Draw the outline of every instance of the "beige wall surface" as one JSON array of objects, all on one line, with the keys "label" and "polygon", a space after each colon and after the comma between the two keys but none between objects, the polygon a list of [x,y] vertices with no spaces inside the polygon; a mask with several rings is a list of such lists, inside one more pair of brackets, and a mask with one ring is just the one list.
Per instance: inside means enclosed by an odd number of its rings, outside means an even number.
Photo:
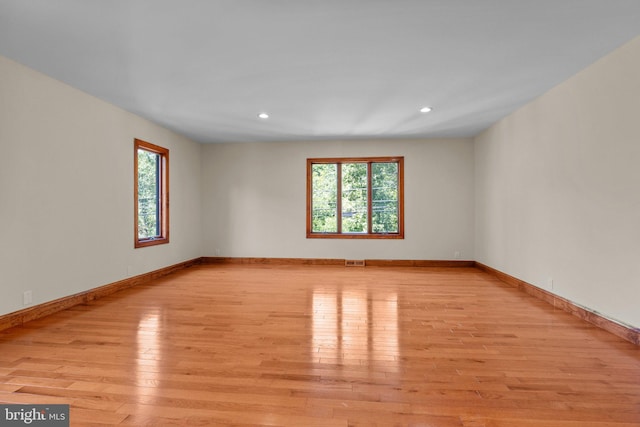
[{"label": "beige wall surface", "polygon": [[[470,139],[451,140],[335,141],[280,143],[213,144],[203,147],[202,165],[203,181],[204,256],[378,259],[453,259],[455,252],[460,252],[461,259],[474,260],[473,247],[474,202],[473,197],[473,146]],[[405,156],[405,240],[306,239],[306,159],[322,157],[363,157],[368,156]]]},{"label": "beige wall surface", "polygon": [[[473,139],[337,141],[200,145],[149,122],[0,56],[0,315],[24,308],[23,292],[32,291],[34,305],[200,256],[382,259],[452,259],[457,251],[462,259],[474,259],[630,325],[640,326],[640,225],[640,119],[640,37],[612,53]],[[305,233],[307,157],[392,156],[405,156],[405,240],[306,239]],[[133,249],[133,138],[143,139],[171,149],[171,244],[140,249]]]},{"label": "beige wall surface", "polygon": [[479,261],[622,322],[640,327],[640,139],[640,38],[636,38],[492,127],[475,139],[476,204],[475,257]]},{"label": "beige wall surface", "polygon": [[[200,256],[200,145],[102,101],[0,56],[0,218],[0,315],[24,308],[23,292],[32,291],[34,305]],[[133,248],[133,138],[140,138],[170,149],[171,223],[171,244],[138,249]]]}]

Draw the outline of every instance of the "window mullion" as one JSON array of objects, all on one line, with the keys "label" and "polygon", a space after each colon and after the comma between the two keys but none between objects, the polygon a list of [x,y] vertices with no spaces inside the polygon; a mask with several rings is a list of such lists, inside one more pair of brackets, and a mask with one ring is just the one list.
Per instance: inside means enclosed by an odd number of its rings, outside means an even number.
[{"label": "window mullion", "polygon": [[337,226],[337,233],[340,234],[342,233],[342,163],[336,163],[337,175],[337,222],[336,220]]},{"label": "window mullion", "polygon": [[372,175],[372,162],[368,162],[367,165],[367,233],[372,235]]}]

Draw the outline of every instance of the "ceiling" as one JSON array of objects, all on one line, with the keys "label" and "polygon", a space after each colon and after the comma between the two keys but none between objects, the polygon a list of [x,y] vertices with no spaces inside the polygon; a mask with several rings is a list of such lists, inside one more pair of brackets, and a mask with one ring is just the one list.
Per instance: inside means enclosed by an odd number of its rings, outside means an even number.
[{"label": "ceiling", "polygon": [[[200,142],[287,141],[380,138],[466,137],[474,135],[628,41],[640,34],[640,0],[168,0],[0,0],[0,54]],[[418,110],[429,105],[434,111],[423,115]],[[260,112],[268,112],[269,120],[256,117]]]}]

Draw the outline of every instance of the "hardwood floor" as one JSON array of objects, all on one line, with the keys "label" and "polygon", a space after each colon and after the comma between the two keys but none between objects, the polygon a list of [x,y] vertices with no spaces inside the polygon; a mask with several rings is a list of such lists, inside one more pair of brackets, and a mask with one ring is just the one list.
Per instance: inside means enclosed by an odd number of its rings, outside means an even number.
[{"label": "hardwood floor", "polygon": [[71,404],[71,425],[182,425],[387,426],[404,425],[449,427],[555,426],[562,427],[640,426],[640,348],[513,288],[474,268],[354,268],[319,266],[200,265],[0,333],[0,403]]}]

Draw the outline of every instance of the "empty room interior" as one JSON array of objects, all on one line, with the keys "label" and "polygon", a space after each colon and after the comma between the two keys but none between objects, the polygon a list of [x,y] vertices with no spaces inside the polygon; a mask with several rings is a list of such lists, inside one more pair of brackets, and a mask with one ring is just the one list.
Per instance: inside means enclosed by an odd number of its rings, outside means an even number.
[{"label": "empty room interior", "polygon": [[62,405],[68,409],[67,425],[188,425],[556,427],[640,427],[640,3],[636,0],[336,1],[158,1],[0,0],[0,406],[0,425],[39,405]]}]

